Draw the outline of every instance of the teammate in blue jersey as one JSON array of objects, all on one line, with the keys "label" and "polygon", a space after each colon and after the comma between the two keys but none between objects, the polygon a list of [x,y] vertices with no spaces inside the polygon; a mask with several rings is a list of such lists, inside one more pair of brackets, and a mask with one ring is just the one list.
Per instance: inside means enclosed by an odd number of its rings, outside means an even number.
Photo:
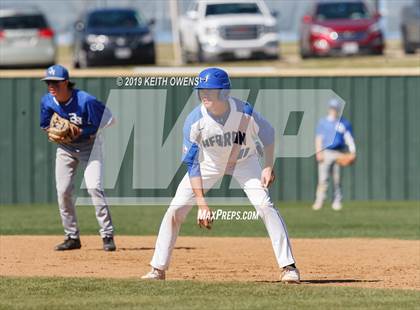
[{"label": "teammate in blue jersey", "polygon": [[[184,125],[183,162],[187,165],[188,171],[179,185],[175,195],[162,221],[156,243],[154,254],[150,264],[153,268],[142,279],[161,280],[165,279],[165,272],[168,268],[173,249],[182,223],[195,203],[198,207],[197,221],[200,226],[210,228],[212,223],[211,212],[205,198],[205,193],[219,180],[226,174],[231,175],[237,180],[262,219],[268,231],[276,259],[281,271],[280,279],[284,282],[300,282],[300,277],[293,255],[285,224],[278,211],[274,206],[269,195],[268,188],[274,180],[273,168],[274,160],[274,129],[266,120],[247,103],[229,95],[231,86],[230,80],[226,72],[218,68],[209,68],[199,73],[198,94],[201,104],[192,111],[187,118]],[[260,141],[264,148],[264,167],[260,165],[257,153],[257,145]]]},{"label": "teammate in blue jersey", "polygon": [[79,128],[79,134],[73,141],[66,143],[57,142],[55,173],[58,202],[60,214],[65,234],[65,239],[63,243],[56,246],[57,251],[80,249],[81,245],[73,195],[76,170],[80,165],[84,170],[84,180],[89,194],[95,207],[97,220],[100,227],[100,234],[103,240],[103,250],[108,251],[114,251],[116,247],[113,239],[114,231],[109,208],[106,201],[102,184],[103,157],[100,145],[95,146],[95,152],[91,152],[96,139],[97,144],[102,143],[97,130],[111,125],[114,120],[110,111],[99,101],[95,97],[84,91],[74,88],[74,83],[69,80],[69,74],[67,69],[60,65],[55,65],[47,68],[45,76],[42,80],[47,84],[48,93],[41,98],[40,119],[40,127],[48,133],[51,119],[54,113],[68,120]]},{"label": "teammate in blue jersey", "polygon": [[342,199],[340,167],[336,160],[344,154],[348,152],[353,162],[356,157],[356,148],[351,125],[349,121],[343,117],[339,117],[342,107],[339,101],[335,99],[331,99],[329,103],[328,115],[319,121],[316,131],[315,146],[316,144],[316,159],[318,163],[318,184],[316,194],[316,199],[312,207],[315,211],[321,209],[325,201],[328,188],[328,181],[331,174],[334,186],[332,208],[337,211],[342,209]]}]

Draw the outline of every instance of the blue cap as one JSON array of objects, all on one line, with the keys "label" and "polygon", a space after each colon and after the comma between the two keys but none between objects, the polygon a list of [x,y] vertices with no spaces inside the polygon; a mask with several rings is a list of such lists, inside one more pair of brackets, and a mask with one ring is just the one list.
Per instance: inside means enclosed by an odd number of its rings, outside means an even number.
[{"label": "blue cap", "polygon": [[229,77],[227,73],[223,70],[219,68],[208,68],[202,71],[201,71],[198,77],[199,78],[199,82],[195,89],[230,89],[231,85]]},{"label": "blue cap", "polygon": [[340,110],[342,107],[342,105],[340,101],[335,98],[331,98],[333,99],[330,99],[328,104],[329,108],[335,109],[336,110]]},{"label": "blue cap", "polygon": [[69,80],[69,75],[68,70],[64,67],[60,65],[55,65],[51,66],[46,70],[45,77],[41,80],[46,81],[50,80],[53,81],[60,81]]}]

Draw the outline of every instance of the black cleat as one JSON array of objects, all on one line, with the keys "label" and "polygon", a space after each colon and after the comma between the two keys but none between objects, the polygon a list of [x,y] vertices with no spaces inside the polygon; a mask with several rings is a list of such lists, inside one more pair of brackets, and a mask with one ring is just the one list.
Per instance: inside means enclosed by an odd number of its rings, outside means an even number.
[{"label": "black cleat", "polygon": [[68,238],[64,240],[64,242],[56,246],[55,249],[57,251],[63,251],[70,250],[79,249],[81,248],[81,244],[80,239],[76,239]]},{"label": "black cleat", "polygon": [[115,251],[116,249],[116,245],[115,245],[113,237],[106,237],[102,239],[103,241],[103,247],[104,251]]}]

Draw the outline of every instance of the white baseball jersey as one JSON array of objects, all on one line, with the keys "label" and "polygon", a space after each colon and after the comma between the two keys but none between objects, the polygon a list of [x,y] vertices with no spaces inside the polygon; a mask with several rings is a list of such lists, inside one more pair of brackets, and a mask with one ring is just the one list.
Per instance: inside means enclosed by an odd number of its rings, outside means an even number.
[{"label": "white baseball jersey", "polygon": [[236,98],[228,97],[229,108],[225,115],[214,117],[202,104],[193,110],[186,119],[184,127],[183,160],[188,166],[189,176],[200,175],[199,163],[204,163],[208,166],[224,169],[229,161],[232,161],[231,157],[233,146],[240,147],[237,157],[238,163],[256,154],[256,141],[261,141],[264,146],[274,143],[274,129],[260,114],[254,111],[251,105]]}]

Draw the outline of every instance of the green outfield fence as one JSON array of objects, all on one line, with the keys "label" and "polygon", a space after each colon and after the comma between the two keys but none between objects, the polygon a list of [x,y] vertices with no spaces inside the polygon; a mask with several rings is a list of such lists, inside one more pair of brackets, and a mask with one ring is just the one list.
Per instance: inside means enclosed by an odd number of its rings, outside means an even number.
[{"label": "green outfield fence", "polygon": [[[343,191],[346,200],[419,200],[420,186],[420,76],[320,76],[290,77],[267,77],[233,78],[233,87],[251,89],[249,101],[253,102],[259,89],[332,89],[347,102],[344,115],[352,122],[357,143],[358,155],[357,163],[343,172]],[[1,109],[0,120],[1,131],[0,203],[44,203],[56,201],[54,175],[55,145],[49,143],[39,127],[39,100],[46,90],[45,85],[36,78],[0,78]],[[289,158],[278,159],[276,163],[277,180],[272,190],[274,200],[313,200],[316,183],[316,166],[314,157],[301,159]],[[84,77],[74,79],[78,88],[86,90],[105,102],[110,88],[115,88],[115,78]],[[110,191],[108,195],[125,196],[142,195],[141,191],[131,191],[132,173],[129,168],[132,155],[128,150],[115,190]],[[169,88],[167,111],[175,115],[168,120],[174,119],[191,92],[190,88]],[[173,194],[178,180],[183,171],[179,171],[176,178],[164,193]],[[175,155],[181,152],[179,148],[173,151]]]}]

